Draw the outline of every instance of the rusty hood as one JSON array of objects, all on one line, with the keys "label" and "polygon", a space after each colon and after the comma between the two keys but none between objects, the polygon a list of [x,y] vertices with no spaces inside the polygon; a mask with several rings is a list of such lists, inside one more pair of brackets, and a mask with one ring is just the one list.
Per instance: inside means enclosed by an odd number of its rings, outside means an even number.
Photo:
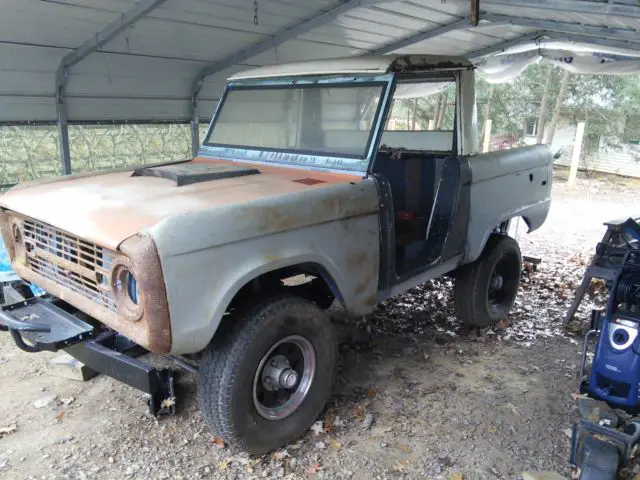
[{"label": "rusty hood", "polygon": [[[253,175],[219,179],[179,186],[171,179],[149,176],[134,176],[132,170],[57,178],[50,181],[26,183],[14,188],[0,198],[0,207],[44,222],[105,247],[116,250],[121,242],[133,235],[150,229],[167,218],[265,198],[324,188],[334,184],[354,182],[360,179],[359,175],[337,174],[297,169],[284,167],[245,165],[259,170],[259,174]],[[197,158],[188,163],[211,163],[225,165],[243,165],[235,162]]]}]

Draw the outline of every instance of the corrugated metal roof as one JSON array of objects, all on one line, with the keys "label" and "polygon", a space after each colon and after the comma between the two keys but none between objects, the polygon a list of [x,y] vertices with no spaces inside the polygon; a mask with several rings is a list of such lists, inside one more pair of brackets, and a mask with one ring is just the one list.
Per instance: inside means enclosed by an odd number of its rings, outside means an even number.
[{"label": "corrugated metal roof", "polygon": [[[236,64],[207,77],[199,96],[201,118],[209,118],[221,93],[225,78],[245,68],[297,61],[359,55],[380,50],[399,41],[461,21],[469,15],[470,0],[412,0],[394,1],[368,0],[341,2],[337,0],[255,0],[166,0],[103,46],[70,68],[65,92],[68,116],[71,121],[102,120],[190,120],[194,81],[205,66],[232,58],[242,58]],[[0,22],[0,121],[54,121],[56,117],[55,85],[56,71],[63,57],[137,4],[134,0],[3,0]],[[597,0],[479,0],[483,18],[495,18],[476,27],[465,25],[405,46],[395,53],[465,55],[495,46],[499,47],[533,32],[571,33],[582,32],[595,44],[607,39],[640,51],[640,6],[630,4],[629,0],[611,1]],[[280,43],[273,41],[287,37],[285,32],[340,6],[342,12]],[[267,41],[277,44],[244,59],[241,52]]]}]

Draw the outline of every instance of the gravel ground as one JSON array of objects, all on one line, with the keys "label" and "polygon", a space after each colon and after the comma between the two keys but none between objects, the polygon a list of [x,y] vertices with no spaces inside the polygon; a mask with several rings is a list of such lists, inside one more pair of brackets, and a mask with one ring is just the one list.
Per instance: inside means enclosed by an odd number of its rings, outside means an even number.
[{"label": "gravel ground", "polygon": [[[499,326],[481,331],[465,328],[456,321],[451,300],[452,281],[442,278],[383,304],[375,313],[356,322],[345,319],[338,310],[333,313],[335,323],[349,341],[343,347],[339,379],[329,405],[319,422],[304,438],[282,450],[257,459],[222,447],[209,433],[195,406],[195,377],[185,373],[179,379],[179,412],[173,417],[156,420],[147,414],[143,394],[103,376],[84,383],[52,376],[47,369],[48,354],[26,354],[16,349],[7,335],[0,335],[0,478],[12,479],[218,478],[223,479],[264,478],[383,479],[518,479],[523,469],[559,471],[567,476],[568,432],[572,417],[572,393],[576,386],[580,338],[562,330],[561,321],[590,254],[603,233],[602,221],[633,213],[634,195],[640,182],[603,177],[579,180],[577,188],[571,192],[561,180],[554,184],[554,203],[547,223],[538,231],[526,237],[524,224],[512,226],[525,254],[543,258],[539,266],[526,265],[521,292],[512,315]],[[602,300],[602,292],[596,288],[578,313],[577,331],[592,305]]]}]

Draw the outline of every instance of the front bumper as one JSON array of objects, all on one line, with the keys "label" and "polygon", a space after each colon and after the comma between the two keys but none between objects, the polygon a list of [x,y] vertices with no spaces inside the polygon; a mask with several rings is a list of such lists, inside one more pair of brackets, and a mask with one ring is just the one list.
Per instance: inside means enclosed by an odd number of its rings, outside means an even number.
[{"label": "front bumper", "polygon": [[0,312],[0,330],[6,330],[10,332],[19,348],[28,352],[36,352],[45,350],[54,352],[79,342],[93,338],[95,329],[89,324],[66,312],[51,302],[35,296],[22,302],[6,306]]},{"label": "front bumper", "polygon": [[53,351],[63,350],[96,372],[104,374],[149,394],[149,407],[152,414],[175,413],[175,401],[172,372],[167,369],[160,370],[127,354],[146,352],[130,340],[114,332],[100,330],[99,324],[89,317],[79,318],[74,313],[73,307],[59,300],[35,297],[14,304],[4,306],[0,312],[0,331],[8,331],[12,336],[17,346],[26,352]]}]

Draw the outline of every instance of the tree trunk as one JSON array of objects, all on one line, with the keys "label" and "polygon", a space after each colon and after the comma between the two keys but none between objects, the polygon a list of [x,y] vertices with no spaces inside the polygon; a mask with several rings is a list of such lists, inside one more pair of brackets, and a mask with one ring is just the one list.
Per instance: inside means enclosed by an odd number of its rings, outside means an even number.
[{"label": "tree trunk", "polygon": [[417,96],[414,100],[413,105],[411,130],[414,131],[416,130],[416,121],[418,105],[418,99]]},{"label": "tree trunk", "polygon": [[407,116],[406,119],[406,126],[405,130],[410,130],[411,116],[411,108],[408,100],[404,100],[403,103],[406,109]]},{"label": "tree trunk", "polygon": [[543,92],[537,124],[537,129],[536,144],[543,144],[544,132],[545,120],[547,112],[547,106],[549,94],[551,83],[553,76],[553,67],[549,64],[548,69],[547,76]]},{"label": "tree trunk", "polygon": [[487,101],[485,105],[484,112],[484,117],[480,135],[480,139],[484,139],[485,133],[486,123],[487,119],[491,118],[492,107],[494,92],[495,90],[494,85],[491,85],[488,92]]},{"label": "tree trunk", "polygon": [[437,130],[442,108],[442,100],[445,95],[444,91],[438,95],[438,97],[435,114],[434,117],[434,129]]},{"label": "tree trunk", "polygon": [[441,130],[443,124],[446,111],[447,110],[448,92],[443,92],[442,97],[442,105],[440,109],[439,114],[438,120],[436,126],[436,130]]},{"label": "tree trunk", "polygon": [[562,78],[560,87],[558,95],[556,99],[551,122],[549,126],[549,129],[546,141],[547,144],[551,145],[555,132],[559,118],[562,104],[569,82],[571,76],[570,72],[565,70]]}]

